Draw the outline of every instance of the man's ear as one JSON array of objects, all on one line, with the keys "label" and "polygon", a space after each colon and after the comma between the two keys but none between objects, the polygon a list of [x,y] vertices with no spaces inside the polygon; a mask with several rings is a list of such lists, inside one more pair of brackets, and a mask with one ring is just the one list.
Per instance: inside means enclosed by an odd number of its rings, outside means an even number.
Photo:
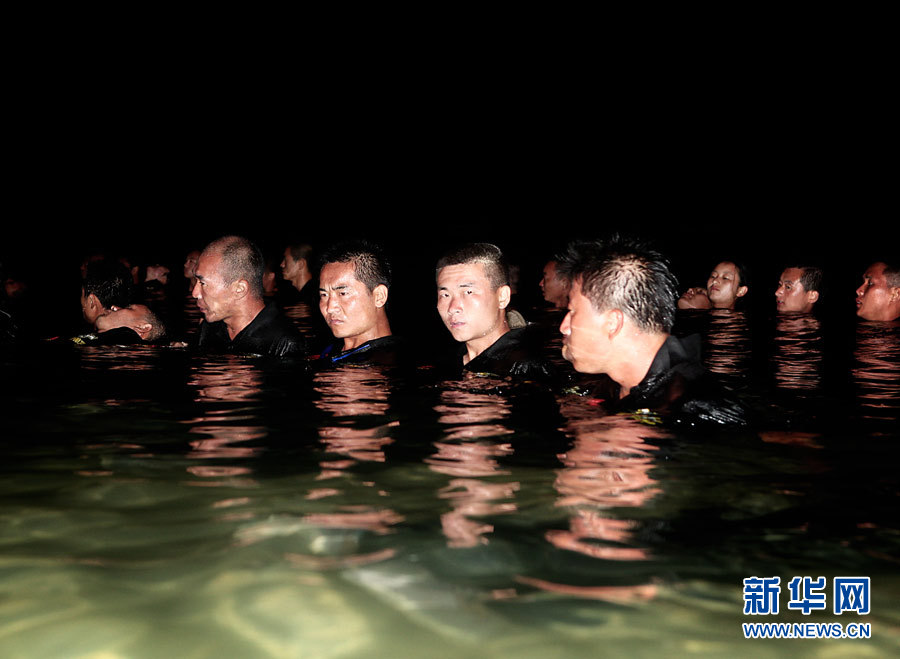
[{"label": "man's ear", "polygon": [[900,287],[893,287],[889,289],[889,302],[894,303],[900,300]]},{"label": "man's ear", "polygon": [[499,305],[501,309],[505,309],[509,304],[511,297],[511,287],[508,285],[503,285],[498,289],[499,297]]},{"label": "man's ear", "polygon": [[747,294],[749,290],[747,286],[740,286],[737,291],[736,293],[736,297],[742,297]]},{"label": "man's ear", "polygon": [[624,325],[624,313],[618,309],[612,309],[607,312],[607,317],[604,325],[608,333],[610,339],[616,336],[622,329]]},{"label": "man's ear", "polygon": [[378,284],[374,289],[372,294],[375,302],[375,306],[379,308],[383,307],[386,303],[388,299],[388,288],[382,284]]},{"label": "man's ear", "polygon": [[808,291],[807,294],[807,298],[810,303],[815,303],[818,301],[819,297],[819,292],[817,291]]},{"label": "man's ear", "polygon": [[142,340],[146,338],[152,330],[152,325],[149,323],[139,323],[130,327],[140,336]]},{"label": "man's ear", "polygon": [[231,287],[233,292],[237,298],[242,298],[246,296],[249,291],[249,283],[244,279],[239,279],[232,283]]}]

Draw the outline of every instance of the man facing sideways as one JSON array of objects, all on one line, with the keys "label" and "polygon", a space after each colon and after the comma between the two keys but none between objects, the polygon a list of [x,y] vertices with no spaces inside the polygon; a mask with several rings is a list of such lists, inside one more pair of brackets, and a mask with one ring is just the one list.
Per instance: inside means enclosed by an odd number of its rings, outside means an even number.
[{"label": "man facing sideways", "polygon": [[551,375],[548,363],[538,356],[539,349],[530,326],[511,329],[507,317],[507,310],[510,300],[509,269],[501,250],[493,244],[473,243],[454,249],[443,256],[436,265],[437,311],[454,339],[462,344],[461,350],[454,358],[454,368],[470,372],[489,373],[495,375],[538,376],[547,377]]},{"label": "man facing sideways", "polygon": [[292,243],[285,248],[280,266],[283,279],[290,284],[295,296],[285,296],[289,299],[296,297],[297,301],[312,303],[316,302],[317,288],[315,284],[312,263],[312,247],[305,243]]},{"label": "man facing sideways", "polygon": [[894,264],[888,264],[884,262],[875,262],[867,268],[863,276],[863,282],[856,292],[857,315],[864,320],[879,321],[893,321],[900,318],[900,267]]},{"label": "man facing sideways", "polygon": [[566,309],[568,302],[568,294],[570,282],[562,275],[557,267],[557,260],[551,259],[545,265],[543,269],[543,276],[539,283],[543,296],[544,300],[551,304],[556,309]]},{"label": "man facing sideways", "polygon": [[322,255],[319,279],[319,310],[336,340],[325,348],[319,358],[334,363],[352,363],[367,362],[394,363],[401,342],[392,333],[386,310],[391,282],[391,265],[378,246],[362,241],[342,243],[331,247]]},{"label": "man facing sideways", "polygon": [[280,313],[275,305],[264,303],[262,285],[264,262],[261,252],[252,242],[240,236],[227,236],[210,243],[199,256],[194,273],[197,281],[192,292],[204,317],[199,330],[198,347],[205,350],[264,355],[277,358],[299,356],[305,353],[304,340],[292,323]]},{"label": "man facing sideways", "polygon": [[560,327],[563,338],[563,355],[580,373],[605,374],[611,379],[606,401],[613,408],[639,409],[646,408],[687,414],[688,418],[743,424],[742,411],[739,406],[719,400],[716,384],[701,363],[697,337],[683,340],[669,334],[674,321],[677,283],[665,257],[641,244],[616,239],[605,245],[597,243],[571,246],[564,268],[572,278],[568,311]]},{"label": "man facing sideways", "polygon": [[793,266],[785,269],[781,274],[775,294],[777,312],[782,313],[811,313],[815,304],[819,300],[823,274],[821,268],[806,266]]}]

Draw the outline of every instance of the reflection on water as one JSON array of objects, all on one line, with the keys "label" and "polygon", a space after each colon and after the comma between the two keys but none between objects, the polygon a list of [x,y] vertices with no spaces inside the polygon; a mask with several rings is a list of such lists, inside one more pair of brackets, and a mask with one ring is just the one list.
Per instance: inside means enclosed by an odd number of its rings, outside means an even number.
[{"label": "reflection on water", "polygon": [[863,417],[895,423],[900,411],[900,327],[895,323],[860,322],[858,326],[856,346],[854,352],[855,363],[851,373],[856,386],[859,405]]},{"label": "reflection on water", "polygon": [[[898,484],[895,449],[898,390],[897,334],[859,325],[852,379],[867,425],[688,436],[626,416],[603,416],[591,399],[477,377],[451,382],[411,382],[378,368],[350,367],[313,373],[269,369],[254,360],[159,349],[81,350],[51,373],[2,354],[16,384],[0,401],[5,422],[0,439],[0,656],[102,657],[214,656],[237,657],[451,657],[740,656],[758,651],[769,656],[794,656],[796,644],[743,640],[741,582],[748,576],[865,575],[873,578],[872,639],[862,642],[797,640],[811,656],[892,656],[897,650],[900,536],[895,510]],[[781,387],[806,391],[818,386],[813,367],[796,367],[804,339],[816,351],[817,327],[781,327],[775,361]],[[847,622],[831,615],[784,614],[771,622]],[[724,355],[726,343],[718,343],[720,367],[731,369]],[[746,337],[732,343],[740,364]]]},{"label": "reflection on water", "polygon": [[780,388],[804,392],[813,392],[821,389],[823,365],[823,342],[821,323],[816,317],[810,314],[799,314],[779,314],[777,321],[774,340],[775,352],[772,359],[776,384]]},{"label": "reflection on water", "polygon": [[720,376],[724,383],[733,386],[739,385],[748,371],[751,358],[751,345],[748,319],[745,313],[738,311],[719,309],[708,310],[709,323],[705,337],[706,345],[705,364],[710,371]]}]

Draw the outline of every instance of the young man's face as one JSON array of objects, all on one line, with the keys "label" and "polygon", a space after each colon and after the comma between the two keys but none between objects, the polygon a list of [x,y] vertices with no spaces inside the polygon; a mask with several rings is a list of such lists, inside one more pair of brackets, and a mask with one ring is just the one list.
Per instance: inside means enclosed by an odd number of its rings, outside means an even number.
[{"label": "young man's face", "polygon": [[293,258],[290,247],[289,247],[284,250],[284,256],[280,265],[283,278],[287,280],[291,279],[298,274],[299,262]]},{"label": "young man's face", "polygon": [[721,308],[728,309],[733,308],[737,299],[747,293],[747,287],[740,284],[737,266],[731,262],[720,262],[713,270],[708,279],[707,285],[708,297],[714,308]]},{"label": "young man's face", "polygon": [[485,271],[484,265],[480,263],[448,265],[440,270],[437,279],[438,296],[437,309],[445,325],[457,342],[466,342],[490,336],[500,331],[503,326],[505,309],[509,301],[510,291],[509,286],[503,286],[493,289]]},{"label": "young man's face", "polygon": [[320,311],[333,334],[336,338],[346,339],[361,336],[371,332],[376,328],[378,320],[378,305],[372,291],[362,282],[356,279],[354,263],[350,262],[341,263],[327,263],[321,270],[319,279]]},{"label": "young man's face", "polygon": [[798,312],[807,313],[811,311],[817,295],[812,292],[806,291],[800,281],[803,271],[799,268],[787,268],[780,276],[775,294],[776,300],[776,307],[778,312]]},{"label": "young man's face", "polygon": [[582,283],[580,277],[573,282],[569,292],[568,311],[559,329],[563,336],[562,356],[574,365],[575,370],[584,373],[598,374],[606,372],[610,346],[609,335],[606,329],[607,312],[600,313],[595,310],[590,301],[582,292]]},{"label": "young man's face", "polygon": [[890,308],[891,303],[900,293],[896,288],[890,289],[884,272],[887,264],[879,262],[871,265],[863,275],[863,283],[856,291],[857,315],[866,320],[890,320],[892,315]]},{"label": "young man's face", "polygon": [[227,319],[232,316],[235,300],[232,286],[225,284],[223,277],[220,273],[221,255],[216,253],[203,253],[199,258],[194,272],[197,282],[192,290],[193,297],[197,300],[197,304],[207,322],[214,322]]}]

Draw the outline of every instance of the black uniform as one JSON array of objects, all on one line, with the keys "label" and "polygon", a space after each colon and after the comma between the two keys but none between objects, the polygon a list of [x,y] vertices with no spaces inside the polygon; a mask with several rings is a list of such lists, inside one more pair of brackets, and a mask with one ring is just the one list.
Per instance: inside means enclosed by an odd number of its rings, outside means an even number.
[{"label": "black uniform", "polygon": [[197,347],[202,350],[243,354],[255,354],[279,358],[294,357],[302,357],[307,353],[304,339],[292,322],[283,315],[275,305],[270,303],[242,330],[231,340],[224,321],[209,323],[205,320],[201,323]]}]

